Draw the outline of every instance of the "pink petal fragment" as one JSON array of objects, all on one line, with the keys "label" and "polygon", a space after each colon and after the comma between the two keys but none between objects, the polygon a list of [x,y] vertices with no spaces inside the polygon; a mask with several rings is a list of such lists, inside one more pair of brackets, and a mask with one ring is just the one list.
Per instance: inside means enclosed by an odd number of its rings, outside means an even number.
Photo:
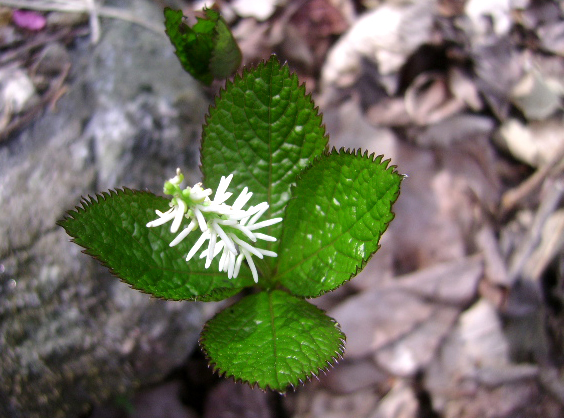
[{"label": "pink petal fragment", "polygon": [[12,15],[12,18],[15,25],[21,28],[33,31],[38,31],[43,29],[46,25],[46,18],[41,14],[33,11],[23,10],[15,10]]}]

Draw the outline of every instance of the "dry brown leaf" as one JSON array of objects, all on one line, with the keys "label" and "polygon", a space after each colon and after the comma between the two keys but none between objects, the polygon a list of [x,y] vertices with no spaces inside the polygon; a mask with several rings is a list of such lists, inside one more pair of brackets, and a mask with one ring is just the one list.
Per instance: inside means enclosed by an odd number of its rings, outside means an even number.
[{"label": "dry brown leaf", "polygon": [[[419,74],[407,89],[404,98],[388,97],[381,99],[368,108],[366,117],[369,122],[376,126],[406,126],[414,124],[421,125],[433,124],[444,120],[458,113],[467,107],[475,111],[482,109],[482,102],[474,82],[458,68],[451,68],[447,74],[436,72],[427,72]],[[458,129],[455,136],[460,136]],[[440,137],[446,137],[442,133]]]},{"label": "dry brown leaf", "polygon": [[[413,376],[418,372],[426,368],[431,361],[444,338],[451,329],[457,318],[459,313],[458,309],[450,307],[435,307],[427,319],[420,323],[412,324],[413,328],[409,332],[377,350],[374,356],[377,363],[391,373],[397,376]],[[409,305],[404,308],[409,310]],[[399,309],[404,309],[402,305]]]},{"label": "dry brown leaf", "polygon": [[379,349],[410,332],[413,328],[431,318],[434,308],[431,304],[423,301],[419,298],[401,290],[390,289],[383,291],[364,292],[358,296],[349,298],[328,313],[339,322],[343,331],[347,336],[347,358],[360,358],[374,353]]},{"label": "dry brown leaf", "polygon": [[495,121],[491,117],[473,114],[462,113],[454,115],[437,123],[428,126],[414,135],[415,143],[422,147],[438,147],[447,148],[454,145],[458,142],[465,142],[478,141],[483,138],[488,141],[495,127]]},{"label": "dry brown leaf", "polygon": [[293,0],[276,16],[272,20],[268,38],[271,49],[275,49],[289,59],[291,66],[297,69],[302,77],[315,74],[315,78],[308,78],[308,89],[312,91],[313,83],[317,81],[317,73],[322,64],[328,49],[333,41],[333,37],[342,33],[348,28],[349,24],[338,8],[331,4],[330,0]]},{"label": "dry brown leaf", "polygon": [[[393,374],[404,376],[412,375],[429,364],[436,349],[456,319],[461,308],[475,297],[478,280],[482,277],[483,266],[480,256],[461,260],[436,266],[386,282],[363,292],[357,296],[351,297],[331,311],[331,316],[335,317],[348,337],[347,357],[358,358],[372,353],[378,365]],[[361,317],[363,321],[357,321]]]},{"label": "dry brown leaf", "polygon": [[412,117],[408,113],[406,107],[404,98],[384,98],[368,108],[366,115],[367,121],[374,126],[395,127],[407,126],[413,123]]},{"label": "dry brown leaf", "polygon": [[375,365],[371,358],[367,358],[356,360],[351,360],[346,357],[343,361],[340,361],[338,367],[334,368],[325,376],[321,378],[321,385],[334,393],[341,394],[348,394],[363,389],[381,387],[387,389],[389,382],[389,375]]},{"label": "dry brown leaf", "polygon": [[293,411],[292,418],[336,418],[367,417],[376,407],[378,400],[374,395],[374,390],[371,388],[360,390],[351,394],[339,395],[329,392],[323,389],[319,389],[315,391],[301,391],[296,397],[287,397],[287,403]]},{"label": "dry brown leaf", "polygon": [[475,242],[483,255],[485,266],[485,279],[497,286],[509,287],[511,285],[508,274],[507,267],[499,249],[499,245],[492,228],[490,225],[485,225],[475,234]]},{"label": "dry brown leaf", "polygon": [[355,100],[350,100],[343,103],[336,109],[331,109],[324,112],[324,117],[330,136],[330,146],[334,146],[338,149],[342,147],[354,149],[360,148],[371,153],[383,154],[385,158],[395,160],[397,155],[396,145],[398,140],[395,134],[391,129],[374,127],[368,123]]},{"label": "dry brown leaf", "polygon": [[519,381],[515,381],[510,384],[494,388],[487,388],[475,385],[474,382],[457,384],[461,389],[445,406],[440,417],[447,418],[503,418],[526,417],[561,418],[561,412],[555,402],[539,390],[538,385],[531,378]]},{"label": "dry brown leaf", "polygon": [[377,64],[381,74],[388,74],[396,72],[403,64],[408,56],[422,44],[429,40],[433,18],[434,0],[423,0],[425,1],[407,2],[401,5],[386,3],[360,17],[346,34],[342,36],[329,53],[322,71],[322,84],[343,87],[349,86],[356,81],[362,70],[362,59],[367,59]]},{"label": "dry brown leaf", "polygon": [[407,112],[412,118],[414,123],[420,125],[426,125],[438,122],[464,109],[465,105],[464,101],[458,99],[452,96],[449,90],[447,78],[443,73],[428,72],[418,75],[405,94],[405,104]]},{"label": "dry brown leaf", "polygon": [[541,44],[545,50],[552,52],[561,56],[564,56],[564,21],[555,21],[542,26],[538,30],[538,35],[541,41]]},{"label": "dry brown leaf", "polygon": [[511,12],[511,6],[509,1],[505,0],[467,0],[465,7],[465,15],[469,18],[472,25],[473,33],[475,37],[488,37],[492,31],[499,37],[505,36],[509,31],[512,25]]},{"label": "dry brown leaf", "polygon": [[243,58],[242,65],[247,65],[250,63],[259,61],[262,59],[267,59],[272,52],[272,47],[268,39],[268,32],[271,26],[266,22],[259,22],[252,18],[244,18],[235,26],[232,29],[233,34],[242,52]]},{"label": "dry brown leaf", "polygon": [[552,156],[556,154],[560,148],[564,137],[564,120],[561,118],[556,118],[540,122],[531,122],[526,125],[516,119],[511,119],[505,122],[499,129],[498,134],[494,137],[502,147],[506,149],[517,159],[533,167],[540,167],[546,164],[550,161]]},{"label": "dry brown leaf", "polygon": [[[182,381],[175,380],[150,389],[144,390],[136,395],[133,401],[133,408],[135,412],[131,417],[138,418],[153,418],[159,416],[170,418],[195,418],[199,415],[195,411],[189,408],[181,402],[179,395],[182,389]],[[107,417],[108,415],[101,413],[99,418]],[[118,412],[115,416],[119,416]]]},{"label": "dry brown leaf", "polygon": [[419,403],[412,388],[404,381],[397,380],[392,388],[380,402],[377,409],[368,418],[414,418],[418,417]]},{"label": "dry brown leaf", "polygon": [[457,388],[461,388],[460,383],[467,379],[473,379],[477,371],[483,368],[503,368],[509,364],[509,348],[503,333],[501,322],[493,306],[482,298],[460,316],[456,328],[448,335],[437,356],[428,369],[426,377],[426,386],[431,392],[433,396],[433,405],[444,412],[449,416],[454,416],[448,413],[450,403],[458,397],[456,392]]},{"label": "dry brown leaf", "polygon": [[330,3],[338,10],[349,26],[353,24],[357,17],[355,9],[355,3],[351,0],[329,0]]},{"label": "dry brown leaf", "polygon": [[283,39],[280,45],[284,56],[288,57],[289,61],[293,67],[299,66],[299,67],[304,69],[308,73],[310,73],[314,67],[316,60],[313,51],[308,44],[308,39],[303,34],[298,27],[292,24],[285,24],[283,27]]},{"label": "dry brown leaf", "polygon": [[[509,280],[513,282],[520,279],[534,283],[535,287],[539,287],[532,277],[527,275],[528,271],[525,267],[536,248],[541,240],[544,228],[548,220],[556,210],[564,193],[564,181],[548,178],[545,182],[545,187],[544,191],[541,195],[540,203],[537,209],[528,231],[518,245],[511,255],[509,266]],[[537,280],[540,277],[536,276]]]},{"label": "dry brown leaf", "polygon": [[17,65],[13,65],[0,68],[0,108],[9,109],[10,112],[15,114],[23,112],[35,103],[38,99],[35,88],[31,80],[25,71]]},{"label": "dry brown leaf", "polygon": [[322,38],[325,38],[331,35],[337,35],[341,34],[348,29],[349,24],[338,8],[334,6],[330,0],[308,0],[300,6],[292,16],[291,23],[295,25],[304,36],[310,45],[314,46],[315,42]]},{"label": "dry brown leaf", "polygon": [[[510,351],[515,349],[509,345],[498,314],[491,304],[482,299],[461,315],[456,328],[446,339],[436,359],[427,370],[425,385],[432,395],[434,408],[445,418],[469,418],[484,417],[491,418],[521,416],[559,417],[562,407],[546,397],[538,382],[539,366],[531,364],[515,364],[510,361]],[[521,335],[516,338],[527,341],[533,337]]]},{"label": "dry brown leaf", "polygon": [[526,0],[519,0],[522,2],[528,3],[521,7],[520,13],[517,15],[520,23],[529,30],[535,30],[545,23],[554,22],[560,20],[561,7],[558,2],[546,1],[541,2]]},{"label": "dry brown leaf", "polygon": [[562,252],[564,248],[564,210],[560,210],[551,214],[546,221],[542,229],[539,243],[524,266],[524,271],[523,275],[530,278],[535,281],[539,280],[541,276],[557,254]]},{"label": "dry brown leaf", "polygon": [[273,418],[272,410],[268,406],[268,394],[263,391],[256,390],[245,384],[235,384],[230,380],[223,380],[208,393],[205,401],[203,418],[227,417],[248,418]]},{"label": "dry brown leaf", "polygon": [[231,4],[231,6],[238,15],[242,17],[252,17],[259,21],[265,21],[273,14],[277,6],[284,2],[280,0],[234,0]]},{"label": "dry brown leaf", "polygon": [[511,97],[513,102],[523,113],[528,119],[537,120],[543,120],[548,118],[558,110],[562,108],[560,101],[561,98],[559,93],[543,76],[539,71],[531,70],[523,76],[523,78],[511,89]]},{"label": "dry brown leaf", "polygon": [[425,299],[447,304],[459,306],[463,306],[467,304],[475,297],[478,282],[482,278],[484,270],[483,256],[477,255],[435,265],[425,269],[414,272],[396,279],[392,284],[388,284],[385,286],[397,286],[397,288],[408,291]]},{"label": "dry brown leaf", "polygon": [[559,145],[552,156],[551,156],[549,161],[538,169],[533,174],[523,181],[517,186],[504,192],[501,201],[501,206],[500,215],[502,216],[513,210],[520,202],[525,201],[530,198],[533,193],[538,190],[540,185],[550,176],[557,176],[564,168],[562,162],[564,158],[564,142]]},{"label": "dry brown leaf", "polygon": [[467,105],[472,111],[477,111],[482,110],[483,104],[478,91],[474,82],[464,71],[456,67],[449,68],[448,74],[449,88],[452,95]]},{"label": "dry brown leaf", "polygon": [[476,86],[484,97],[491,109],[498,118],[502,120],[506,119],[509,113],[510,107],[510,92],[513,87],[521,78],[524,72],[525,64],[525,58],[522,53],[516,51],[509,38],[496,38],[494,42],[486,44],[479,44],[473,45],[471,52],[471,56],[474,63],[474,70],[477,77],[476,82]]}]

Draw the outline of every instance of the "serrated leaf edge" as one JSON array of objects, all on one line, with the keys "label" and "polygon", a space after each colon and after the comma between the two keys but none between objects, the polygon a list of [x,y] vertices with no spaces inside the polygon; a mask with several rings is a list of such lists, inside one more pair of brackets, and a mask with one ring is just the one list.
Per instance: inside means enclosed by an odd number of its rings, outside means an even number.
[{"label": "serrated leaf edge", "polygon": [[[157,196],[150,192],[122,187],[124,188],[111,189],[106,192],[95,193],[94,197],[87,195],[87,197],[81,196],[79,203],[76,207],[65,212],[62,219],[57,221],[56,224],[64,229],[67,234],[71,237],[69,241],[72,242],[80,247],[84,248],[81,252],[93,258],[103,266],[108,269],[111,274],[122,282],[126,284],[132,289],[139,291],[156,299],[164,300],[183,301],[198,301],[202,302],[211,301],[216,301],[213,296],[223,291],[221,288],[215,289],[210,293],[202,295],[198,295],[192,298],[183,298],[181,299],[167,298],[153,294],[135,286],[125,280],[108,264],[99,258],[98,255],[91,253],[90,248],[77,242],[73,236],[68,233],[64,223],[71,219],[76,220],[75,214],[86,213],[89,207],[95,204],[101,204],[100,199],[105,201],[113,196],[141,194]],[[234,289],[234,294],[238,293],[241,289]]]},{"label": "serrated leaf edge", "polygon": [[[231,379],[235,383],[247,384],[252,389],[258,388],[264,392],[268,390],[282,394],[287,392],[288,387],[291,387],[294,392],[297,388],[294,384],[288,383],[285,390],[280,390],[273,388],[269,385],[264,388],[260,387],[258,382],[253,382],[237,377],[233,374],[220,368],[213,362],[211,357],[206,350],[204,345],[206,341],[205,334],[208,327],[208,323],[214,319],[218,315],[230,307],[230,305],[219,311],[210,319],[205,323],[198,340],[198,344],[205,358],[208,363],[208,367],[211,368],[213,373],[217,373],[218,377]],[[326,311],[317,307],[321,312],[327,316],[338,330],[342,337],[339,339],[340,343],[335,354],[331,356],[330,360],[326,360],[327,366],[319,368],[315,371],[305,372],[298,380],[300,385],[304,385],[306,381],[312,381],[312,378],[319,380],[320,371],[326,375],[330,368],[333,368],[343,357],[345,351],[346,341],[346,336],[342,331],[339,323],[333,318],[326,314]]]},{"label": "serrated leaf edge", "polygon": [[[301,180],[304,174],[312,168],[320,160],[331,156],[332,155],[338,155],[345,154],[355,156],[360,156],[364,158],[369,159],[378,164],[386,166],[386,171],[397,174],[402,177],[406,177],[405,175],[398,173],[396,165],[389,165],[391,162],[391,157],[383,161],[384,155],[382,154],[377,154],[373,152],[369,154],[369,150],[363,150],[360,148],[354,148],[354,149],[342,147],[338,149],[333,146],[330,150],[326,150],[323,154],[316,157],[298,176],[297,180]],[[295,184],[292,189],[296,187]]]},{"label": "serrated leaf edge", "polygon": [[[264,59],[257,64],[256,65],[246,66],[239,70],[237,72],[231,79],[226,79],[225,83],[219,90],[213,103],[208,106],[208,111],[205,116],[204,123],[202,127],[203,132],[209,124],[209,119],[211,116],[211,112],[217,109],[217,103],[224,98],[223,97],[227,90],[233,86],[237,82],[242,81],[244,77],[250,73],[266,66],[271,61],[276,61],[281,69],[288,68],[289,76],[295,75],[297,78],[297,73],[291,70],[287,61],[280,63],[276,54],[273,53],[268,60]],[[313,111],[316,111],[315,116],[320,118],[323,122],[323,115],[318,105],[316,106],[311,93],[306,93],[306,86],[304,81],[300,83],[298,77],[298,88],[303,90],[306,101],[307,99],[313,106]],[[327,140],[327,144],[325,147],[324,153],[328,152],[329,135],[328,135],[325,123],[321,122],[319,126],[323,131],[323,137]],[[202,155],[202,151],[203,137],[199,147],[200,155]],[[204,185],[205,183],[205,176],[202,170],[202,166],[200,163],[200,170],[204,179]],[[322,156],[324,154],[319,154],[314,160]]]},{"label": "serrated leaf edge", "polygon": [[[359,155],[364,158],[370,159],[374,162],[380,165],[384,165],[386,172],[393,173],[405,178],[406,176],[399,173],[396,165],[389,165],[392,159],[383,160],[384,155],[373,152],[369,154],[368,149],[363,152],[361,148],[354,149],[342,147],[338,149],[333,146],[330,151],[326,151],[323,155],[320,155],[314,159],[309,166],[304,169],[297,177],[296,181],[298,181],[323,158],[327,158],[331,155],[339,155],[342,153],[355,156]],[[336,290],[350,281],[363,270],[371,259],[381,247],[379,244],[375,251],[365,260],[363,260],[350,277],[334,288],[329,290],[322,290],[318,293],[311,295],[296,295],[277,281],[277,284],[281,286],[287,292],[297,297],[303,297],[307,299],[313,299],[321,296],[325,294]],[[386,224],[381,236],[385,233],[390,223],[395,219],[395,213],[391,210],[392,217]],[[395,199],[391,204],[390,210],[399,197],[401,189],[400,188]],[[291,197],[293,194],[293,190],[298,186],[294,184],[291,189]],[[281,240],[284,238],[282,234]]]},{"label": "serrated leaf edge", "polygon": [[[166,27],[166,11],[167,9],[177,13],[180,12],[181,16],[179,22],[179,26],[183,25],[187,26],[191,31],[193,27],[191,27],[185,23],[184,23],[183,19],[185,18],[184,14],[182,10],[178,10],[170,7],[164,7],[165,19],[165,31],[164,31],[173,47],[174,47],[175,53],[183,70],[196,80],[207,86],[211,85],[214,79],[214,77],[209,71],[208,75],[210,75],[209,80],[205,77],[201,75],[196,76],[190,71],[185,67],[179,54],[179,51],[177,47],[172,41],[171,35]],[[197,17],[198,22],[201,18]],[[209,62],[208,64],[208,70],[209,70]]]},{"label": "serrated leaf edge", "polygon": [[[298,80],[298,88],[303,92],[305,100],[312,105],[312,110],[315,114],[314,117],[320,117],[320,122],[319,127],[322,132],[322,136],[325,140],[325,144],[323,152],[310,161],[310,166],[316,159],[321,157],[329,152],[329,136],[327,132],[326,126],[323,122],[323,115],[319,107],[315,105],[313,98],[312,93],[307,93],[305,82],[300,82],[299,78],[296,72],[292,71],[287,61],[281,63],[276,54],[272,53],[268,59],[264,59],[255,65],[245,66],[238,70],[232,78],[225,80],[225,84],[220,88],[213,102],[208,106],[208,110],[205,116],[202,128],[202,139],[199,146],[200,162],[199,166],[204,184],[206,184],[206,177],[203,171],[203,166],[201,162],[204,157],[203,149],[203,145],[205,138],[205,134],[206,129],[209,125],[209,121],[212,112],[216,110],[219,102],[224,99],[224,94],[238,82],[242,82],[244,77],[253,72],[265,67],[271,62],[275,62],[280,68],[280,71],[284,71],[287,67],[289,77],[295,76]],[[272,216],[271,207],[268,210],[268,217]],[[270,197],[270,193],[268,193],[269,197],[267,202],[271,206]],[[301,173],[296,173],[296,180],[299,177]]]},{"label": "serrated leaf edge", "polygon": [[[239,52],[239,60],[238,67],[240,67],[242,61],[243,55],[242,57],[242,52],[239,45],[227,23],[224,18],[220,15],[218,20],[221,20],[227,27],[231,35],[232,40],[234,41],[235,45]],[[209,68],[213,60],[217,58],[217,48],[212,49],[210,62],[208,66]],[[217,37],[219,36],[217,28],[217,24],[214,28],[214,43],[217,43]],[[214,78],[218,80],[224,79],[228,79],[230,77],[216,77],[214,74]],[[236,73],[237,69],[230,74]]]}]

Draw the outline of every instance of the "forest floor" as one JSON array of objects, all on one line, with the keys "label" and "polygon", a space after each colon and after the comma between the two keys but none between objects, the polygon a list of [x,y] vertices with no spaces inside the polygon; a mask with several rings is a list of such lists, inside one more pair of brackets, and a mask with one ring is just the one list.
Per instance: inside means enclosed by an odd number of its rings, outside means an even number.
[{"label": "forest floor", "polygon": [[[344,358],[328,373],[281,397],[213,376],[198,350],[163,382],[142,391],[121,406],[97,406],[88,418],[231,417],[407,418],[426,417],[457,418],[564,417],[564,147],[564,18],[562,1],[409,0],[236,0],[218,3],[243,52],[245,66],[277,54],[305,83],[324,119],[331,146],[365,150],[388,157],[400,173],[407,175],[394,210],[396,216],[381,241],[381,248],[359,275],[336,291],[312,301],[338,321],[348,338]],[[50,42],[98,31],[85,17],[73,20],[69,16],[50,37],[38,35],[16,49],[4,48],[0,55],[0,72],[17,81],[19,94],[0,112],[0,142],[63,95],[69,65],[61,51],[48,51]],[[41,24],[42,11],[6,22],[7,9],[0,8],[0,31],[3,41]],[[188,14],[203,5],[178,0],[174,4]],[[33,64],[18,66],[17,56],[35,50]],[[25,88],[28,82],[36,83],[34,91]]]}]

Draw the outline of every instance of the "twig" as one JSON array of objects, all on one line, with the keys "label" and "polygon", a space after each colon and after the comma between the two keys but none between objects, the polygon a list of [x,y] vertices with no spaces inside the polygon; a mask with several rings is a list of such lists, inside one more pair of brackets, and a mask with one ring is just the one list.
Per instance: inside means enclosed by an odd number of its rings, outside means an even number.
[{"label": "twig", "polygon": [[85,0],[86,5],[88,9],[89,16],[89,20],[91,31],[91,41],[93,44],[97,44],[99,40],[100,36],[100,24],[97,10],[96,5],[94,0]]},{"label": "twig", "polygon": [[21,9],[20,8],[42,11],[80,12],[86,12],[87,9],[83,0],[11,0],[1,0],[0,5]]},{"label": "twig", "polygon": [[541,167],[532,175],[518,186],[505,192],[501,200],[501,215],[502,217],[513,209],[514,209],[518,202],[524,199],[534,191],[560,162],[564,159],[564,141],[554,154],[551,160]]},{"label": "twig", "polygon": [[556,368],[552,366],[546,366],[541,369],[540,378],[540,382],[544,388],[558,400],[560,404],[564,405],[564,385],[561,379],[560,374]]},{"label": "twig", "polygon": [[82,36],[86,34],[85,30],[71,30],[65,29],[53,34],[42,34],[29,40],[25,44],[20,47],[11,49],[0,55],[0,66],[16,59],[27,52],[52,42],[57,41],[68,36],[76,37],[77,36]]},{"label": "twig", "polygon": [[509,272],[509,282],[512,283],[522,274],[523,268],[532,253],[538,244],[542,232],[543,226],[548,218],[556,209],[564,193],[564,182],[563,178],[555,179],[550,178],[546,180],[547,184],[547,194],[540,204],[532,224],[525,238],[514,254],[511,260]]}]

